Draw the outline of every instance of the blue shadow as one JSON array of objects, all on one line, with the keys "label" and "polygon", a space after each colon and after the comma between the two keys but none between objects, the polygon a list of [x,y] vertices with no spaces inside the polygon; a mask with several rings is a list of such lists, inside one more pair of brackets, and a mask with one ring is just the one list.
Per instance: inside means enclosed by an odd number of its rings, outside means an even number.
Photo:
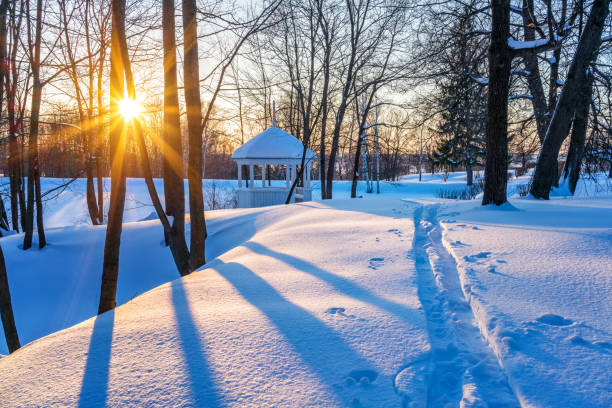
[{"label": "blue shadow", "polygon": [[[307,311],[286,299],[262,278],[249,269],[238,263],[227,263],[217,260],[218,264],[213,266],[215,270],[236,288],[244,299],[263,312],[278,329],[304,361],[321,380],[328,390],[346,402],[347,395],[342,396],[341,387],[336,386],[345,382],[352,371],[357,370],[365,370],[369,372],[373,372],[371,364],[355,351],[351,347],[340,335]],[[224,265],[220,269],[216,265]]]},{"label": "blue shadow", "polygon": [[109,369],[111,353],[114,322],[114,309],[95,318],[87,358],[79,399],[78,406],[82,408],[89,408],[104,407],[106,404],[108,389]]},{"label": "blue shadow", "polygon": [[[347,295],[356,299],[375,306],[388,312],[403,320],[420,317],[420,312],[417,310],[380,297],[349,280],[345,278],[324,270],[302,259],[286,254],[271,250],[258,243],[251,241],[242,244],[256,253],[279,260],[292,267],[309,274],[329,284],[339,291]],[[409,321],[415,321],[414,319]]]},{"label": "blue shadow", "polygon": [[192,313],[187,299],[182,279],[178,279],[171,282],[172,298],[178,329],[180,346],[184,356],[184,360],[187,367],[192,395],[194,398],[195,406],[200,407],[213,408],[222,406],[222,399],[216,386],[205,353],[205,347],[200,337],[198,329],[193,319]]}]

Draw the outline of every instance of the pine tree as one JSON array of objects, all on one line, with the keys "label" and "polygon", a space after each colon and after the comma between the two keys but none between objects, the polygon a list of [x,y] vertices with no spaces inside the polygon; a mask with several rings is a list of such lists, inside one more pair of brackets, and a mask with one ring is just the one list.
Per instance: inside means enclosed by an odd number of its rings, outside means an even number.
[{"label": "pine tree", "polygon": [[467,10],[460,18],[453,30],[453,43],[450,48],[454,51],[445,56],[445,67],[449,71],[437,84],[438,93],[436,98],[436,102],[441,113],[437,131],[442,137],[442,142],[438,145],[435,153],[436,163],[445,166],[445,178],[449,167],[461,166],[465,167],[467,174],[467,184],[471,185],[473,181],[473,166],[482,165],[484,154],[484,129],[483,125],[486,112],[486,89],[484,85],[486,81],[480,78],[479,72],[484,70],[483,50],[484,46],[481,39],[466,34],[474,29],[472,21],[473,15]]}]

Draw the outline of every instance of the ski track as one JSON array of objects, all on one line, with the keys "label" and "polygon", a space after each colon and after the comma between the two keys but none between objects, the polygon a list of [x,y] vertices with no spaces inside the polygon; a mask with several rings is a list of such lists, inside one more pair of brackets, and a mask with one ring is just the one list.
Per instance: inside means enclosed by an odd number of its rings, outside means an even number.
[{"label": "ski track", "polygon": [[414,218],[415,229],[412,254],[417,272],[418,295],[425,313],[430,344],[432,349],[428,359],[414,362],[403,368],[396,376],[394,385],[397,393],[403,398],[403,407],[435,407],[458,406],[462,408],[475,407],[521,407],[509,384],[506,374],[475,323],[474,315],[463,291],[454,258],[446,250],[442,242],[441,229],[437,220],[437,205],[422,205],[415,209]]}]

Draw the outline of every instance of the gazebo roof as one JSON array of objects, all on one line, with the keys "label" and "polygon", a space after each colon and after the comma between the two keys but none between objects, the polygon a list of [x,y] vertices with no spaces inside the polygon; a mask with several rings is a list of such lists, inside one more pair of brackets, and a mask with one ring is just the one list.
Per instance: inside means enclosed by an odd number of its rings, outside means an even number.
[{"label": "gazebo roof", "polygon": [[[277,161],[285,159],[301,159],[303,152],[303,146],[302,142],[288,132],[276,127],[272,127],[265,130],[235,150],[231,158],[235,160],[260,159],[267,159]],[[311,149],[307,149],[306,154],[306,160],[311,160],[317,157]]]}]

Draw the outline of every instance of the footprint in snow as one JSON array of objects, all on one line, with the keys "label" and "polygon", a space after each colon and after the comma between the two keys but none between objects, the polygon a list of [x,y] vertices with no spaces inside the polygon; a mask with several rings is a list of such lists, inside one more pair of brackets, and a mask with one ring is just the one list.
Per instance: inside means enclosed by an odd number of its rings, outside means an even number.
[{"label": "footprint in snow", "polygon": [[376,270],[384,265],[384,258],[372,258],[369,260],[369,264],[368,268],[375,270]]},{"label": "footprint in snow", "polygon": [[347,386],[352,386],[357,385],[361,387],[365,387],[372,383],[377,379],[378,375],[377,371],[366,369],[360,370],[354,370],[349,373],[346,378],[345,382]]},{"label": "footprint in snow", "polygon": [[337,315],[344,317],[350,318],[354,318],[357,316],[346,314],[346,309],[342,307],[330,307],[332,308],[328,308],[325,312],[326,314]]},{"label": "footprint in snow", "polygon": [[452,243],[451,242],[451,246],[456,247],[468,247],[471,245],[462,242],[460,241],[456,241]]},{"label": "footprint in snow", "polygon": [[398,229],[394,228],[392,229],[390,229],[386,232],[390,232],[393,233],[399,237],[402,237],[402,231]]},{"label": "footprint in snow", "polygon": [[536,321],[537,321],[544,324],[555,326],[566,326],[570,325],[574,322],[573,321],[569,319],[567,319],[561,316],[553,314],[546,314],[537,318]]},{"label": "footprint in snow", "polygon": [[480,253],[473,255],[468,256],[464,256],[464,260],[467,262],[474,263],[478,263],[479,258],[480,259],[484,259],[488,258],[491,253],[492,252],[480,252]]},{"label": "footprint in snow", "polygon": [[427,400],[427,386],[431,373],[431,366],[428,359],[413,362],[402,368],[395,376],[393,383],[395,391],[402,399],[402,407],[420,407],[420,403]]},{"label": "footprint in snow", "polygon": [[587,340],[580,336],[576,335],[568,338],[572,344],[581,346],[593,349],[602,353],[608,354],[612,353],[612,344],[602,341],[591,341]]}]

